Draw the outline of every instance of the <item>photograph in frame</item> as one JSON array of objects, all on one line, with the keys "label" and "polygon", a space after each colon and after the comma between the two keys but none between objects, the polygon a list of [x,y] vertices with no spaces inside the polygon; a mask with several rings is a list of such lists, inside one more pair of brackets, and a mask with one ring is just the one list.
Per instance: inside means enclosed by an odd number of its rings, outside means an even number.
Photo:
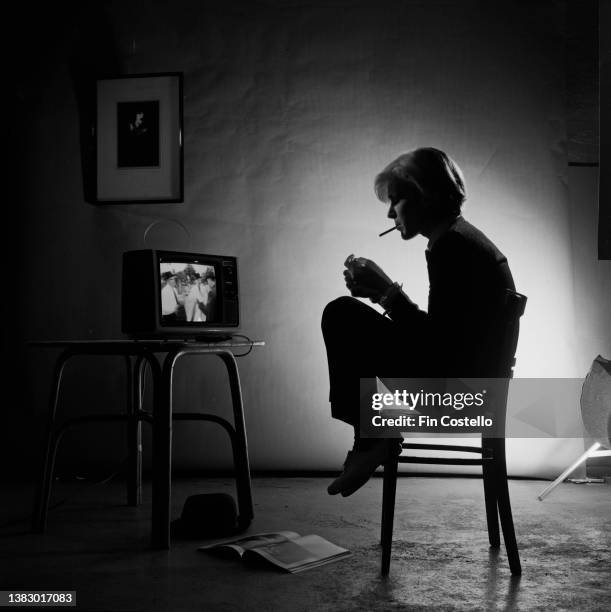
[{"label": "photograph in frame", "polygon": [[98,80],[96,94],[96,202],[105,203],[140,202],[183,202],[182,101],[182,76],[179,72],[163,74],[136,75]]}]

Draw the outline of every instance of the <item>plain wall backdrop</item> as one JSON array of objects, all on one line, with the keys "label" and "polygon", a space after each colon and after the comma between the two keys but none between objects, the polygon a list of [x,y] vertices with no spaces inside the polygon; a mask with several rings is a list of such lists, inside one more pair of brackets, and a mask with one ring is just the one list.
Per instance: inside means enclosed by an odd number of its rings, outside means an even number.
[{"label": "plain wall backdrop", "polygon": [[[405,1],[283,2],[97,2],[52,15],[52,27],[43,27],[44,15],[32,27],[33,49],[24,57],[18,81],[20,212],[19,248],[12,266],[19,271],[19,336],[24,339],[119,338],[122,252],[145,247],[228,254],[239,256],[243,331],[267,344],[240,361],[252,466],[256,469],[337,469],[352,439],[347,427],[329,419],[327,365],[320,329],[320,314],[326,302],[346,292],[340,271],[349,252],[376,260],[424,308],[428,290],[423,238],[404,243],[396,233],[380,239],[376,235],[388,226],[385,207],[373,197],[372,178],[388,161],[407,149],[430,145],[446,150],[463,168],[467,186],[466,218],[482,229],[508,257],[518,290],[529,297],[517,357],[516,377],[583,377],[596,354],[611,355],[611,329],[603,314],[610,305],[609,262],[596,262],[595,177],[591,173],[570,191],[565,120],[565,4],[561,2]],[[182,70],[184,77],[185,202],[181,204],[92,206],[84,201],[80,145],[84,129],[79,112],[79,79],[102,73],[142,73]],[[37,458],[52,362],[51,354],[28,350],[21,359],[27,378],[21,393],[20,415],[12,431],[13,446],[30,472]],[[123,373],[119,360],[89,358],[69,369],[63,412],[121,409]],[[209,359],[182,364],[176,375],[175,399],[181,409],[226,413],[230,406],[221,365]],[[509,470],[513,475],[557,475],[584,447],[579,438],[566,440],[512,440],[509,444]],[[59,468],[67,471],[118,464],[124,457],[122,434],[111,428],[94,427],[67,437]],[[178,424],[175,436],[176,467],[226,468],[231,458],[223,432],[211,425]]]}]

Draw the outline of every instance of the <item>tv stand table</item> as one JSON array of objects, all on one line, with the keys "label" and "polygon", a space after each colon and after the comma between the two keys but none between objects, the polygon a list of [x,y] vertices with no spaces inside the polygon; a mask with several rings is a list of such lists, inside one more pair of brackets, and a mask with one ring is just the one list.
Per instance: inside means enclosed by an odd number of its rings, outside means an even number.
[{"label": "tv stand table", "polygon": [[[230,437],[233,453],[240,527],[246,528],[254,517],[248,453],[241,388],[234,350],[241,350],[264,346],[265,342],[233,339],[214,342],[199,340],[121,340],[47,341],[29,342],[30,347],[57,349],[61,351],[55,362],[53,384],[50,395],[43,471],[37,493],[33,521],[34,531],[45,532],[57,448],[63,433],[77,425],[94,422],[126,422],[128,427],[128,505],[141,504],[142,486],[142,456],[141,421],[151,422],[153,428],[152,473],[152,544],[155,549],[170,549],[172,430],[172,420],[197,420],[213,422],[223,427]],[[69,360],[83,355],[106,355],[123,357],[126,369],[127,414],[91,414],[70,419],[58,424],[56,419],[64,368]],[[233,408],[233,425],[223,418],[211,414],[173,412],[172,384],[174,367],[182,358],[203,355],[217,355],[227,368]],[[153,413],[143,410],[143,382],[147,364],[150,368],[153,385]]]}]

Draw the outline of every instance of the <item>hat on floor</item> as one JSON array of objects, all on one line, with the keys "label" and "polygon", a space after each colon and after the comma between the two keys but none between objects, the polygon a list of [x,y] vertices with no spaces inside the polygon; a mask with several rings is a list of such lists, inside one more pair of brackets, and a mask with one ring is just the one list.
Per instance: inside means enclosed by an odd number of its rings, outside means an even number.
[{"label": "hat on floor", "polygon": [[230,536],[238,532],[238,518],[236,505],[233,497],[225,493],[214,493],[210,494],[199,494],[188,497],[185,502],[180,519],[172,521],[172,534],[184,537],[204,537],[213,538]]}]

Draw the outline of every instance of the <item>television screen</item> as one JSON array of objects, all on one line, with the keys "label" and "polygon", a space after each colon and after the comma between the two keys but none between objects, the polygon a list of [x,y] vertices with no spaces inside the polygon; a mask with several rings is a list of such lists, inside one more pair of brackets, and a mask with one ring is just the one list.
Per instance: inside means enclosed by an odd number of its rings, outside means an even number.
[{"label": "television screen", "polygon": [[217,271],[214,265],[192,262],[160,261],[160,275],[161,325],[175,325],[179,323],[214,323],[219,321],[219,313],[217,307]]},{"label": "television screen", "polygon": [[133,337],[145,338],[150,337],[172,338],[177,337],[226,336],[239,327],[239,302],[237,261],[236,257],[170,251],[141,250],[124,252],[122,295],[122,330]]}]

